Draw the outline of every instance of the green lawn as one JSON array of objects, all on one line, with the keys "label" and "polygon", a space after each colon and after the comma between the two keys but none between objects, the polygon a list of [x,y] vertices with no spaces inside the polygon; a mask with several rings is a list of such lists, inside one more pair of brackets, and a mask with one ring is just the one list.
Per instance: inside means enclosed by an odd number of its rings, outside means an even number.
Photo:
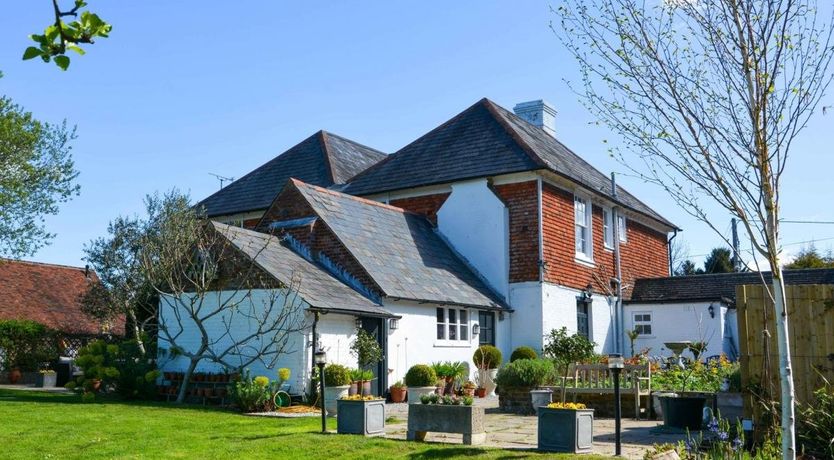
[{"label": "green lawn", "polygon": [[[547,456],[528,451],[475,448],[451,445],[399,441],[348,435],[320,435],[320,418],[272,419],[248,417],[232,412],[191,406],[176,407],[160,403],[132,403],[117,401],[82,404],[76,395],[21,391],[0,390],[0,450],[3,458],[205,458],[259,458],[339,458],[344,459],[409,458],[418,459],[451,458],[475,456],[488,459],[543,458]],[[335,421],[330,419],[328,428],[335,431]],[[546,458],[572,458],[550,455]],[[602,457],[581,456],[589,460]]]}]

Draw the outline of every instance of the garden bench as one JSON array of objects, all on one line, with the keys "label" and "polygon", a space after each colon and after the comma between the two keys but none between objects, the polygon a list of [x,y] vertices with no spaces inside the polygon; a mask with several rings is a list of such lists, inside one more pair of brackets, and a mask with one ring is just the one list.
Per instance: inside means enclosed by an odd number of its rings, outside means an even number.
[{"label": "garden bench", "polygon": [[[565,394],[572,394],[575,403],[577,394],[597,394],[604,393],[613,395],[614,391],[613,374],[606,364],[576,364],[571,366],[565,385]],[[635,418],[640,419],[641,403],[641,397],[645,397],[646,403],[645,409],[648,416],[650,403],[651,385],[651,364],[625,365],[620,374],[620,384],[621,394],[626,396],[633,395],[635,402]]]}]

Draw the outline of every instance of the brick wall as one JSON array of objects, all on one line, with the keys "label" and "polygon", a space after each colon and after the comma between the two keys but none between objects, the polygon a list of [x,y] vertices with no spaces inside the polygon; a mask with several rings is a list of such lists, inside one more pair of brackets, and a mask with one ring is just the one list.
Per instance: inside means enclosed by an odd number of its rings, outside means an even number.
[{"label": "brick wall", "polygon": [[529,281],[537,281],[539,277],[538,260],[538,210],[537,187],[536,181],[525,182],[493,186],[495,191],[509,209],[510,259],[510,270],[509,279],[510,283]]},{"label": "brick wall", "polygon": [[402,208],[423,215],[435,225],[437,224],[437,213],[447,199],[450,195],[450,193],[435,194],[392,200],[389,203],[390,205]]},{"label": "brick wall", "polygon": [[[602,208],[593,205],[592,220],[594,268],[575,262],[575,238],[573,193],[543,183],[543,217],[544,259],[547,265],[544,277],[546,281],[582,290],[590,282],[598,292],[606,292],[600,282],[607,283],[610,278],[616,276],[613,251],[604,247]],[[637,222],[627,219],[627,242],[621,243],[621,265],[624,285],[632,285],[636,277],[660,277],[668,275],[668,250],[665,234],[651,229]]]}]

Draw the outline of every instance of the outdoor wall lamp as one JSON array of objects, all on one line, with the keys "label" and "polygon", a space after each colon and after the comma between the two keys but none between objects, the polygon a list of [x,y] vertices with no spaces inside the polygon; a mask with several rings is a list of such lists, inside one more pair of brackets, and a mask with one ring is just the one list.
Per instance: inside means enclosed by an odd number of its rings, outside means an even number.
[{"label": "outdoor wall lamp", "polygon": [[479,323],[475,323],[472,327],[472,335],[475,336],[479,335],[480,331],[480,327]]},{"label": "outdoor wall lamp", "polygon": [[608,354],[608,367],[611,371],[613,375],[614,381],[615,411],[615,456],[621,456],[621,403],[620,380],[620,374],[624,367],[624,360],[621,354],[617,353]]},{"label": "outdoor wall lamp", "polygon": [[392,330],[397,330],[399,326],[399,322],[397,318],[393,318],[389,319],[389,329]]},{"label": "outdoor wall lamp", "polygon": [[314,361],[319,370],[320,391],[321,413],[322,433],[326,433],[326,413],[324,401],[325,389],[325,381],[323,372],[327,361],[326,352],[320,349],[314,353]]},{"label": "outdoor wall lamp", "polygon": [[708,311],[711,318],[714,318],[715,316],[715,309],[713,304],[710,304],[708,308]]},{"label": "outdoor wall lamp", "polygon": [[356,317],[355,321],[355,325],[356,329],[361,329],[362,327],[362,321],[361,317]]}]

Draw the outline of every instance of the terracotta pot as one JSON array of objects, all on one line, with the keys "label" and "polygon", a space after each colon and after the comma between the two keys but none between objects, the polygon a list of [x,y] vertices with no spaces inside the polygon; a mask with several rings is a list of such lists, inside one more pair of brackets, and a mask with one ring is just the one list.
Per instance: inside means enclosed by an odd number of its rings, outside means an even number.
[{"label": "terracotta pot", "polygon": [[442,396],[444,395],[445,390],[445,386],[443,385],[437,385],[435,391],[437,395]]},{"label": "terracotta pot", "polygon": [[476,388],[468,388],[464,387],[463,390],[463,394],[466,396],[474,396]]},{"label": "terracotta pot", "polygon": [[19,368],[14,368],[9,371],[8,375],[8,379],[10,384],[16,384],[21,380],[22,376],[22,374]]},{"label": "terracotta pot", "polygon": [[482,398],[486,397],[487,392],[486,389],[487,388],[478,388],[476,389],[475,390],[475,394],[477,397]]},{"label": "terracotta pot", "polygon": [[91,388],[93,392],[97,392],[100,390],[101,386],[101,380],[99,379],[93,379],[91,382]]},{"label": "terracotta pot", "polygon": [[392,402],[396,403],[400,403],[405,401],[407,390],[405,387],[400,387],[396,388],[391,386],[390,390],[391,398]]}]

